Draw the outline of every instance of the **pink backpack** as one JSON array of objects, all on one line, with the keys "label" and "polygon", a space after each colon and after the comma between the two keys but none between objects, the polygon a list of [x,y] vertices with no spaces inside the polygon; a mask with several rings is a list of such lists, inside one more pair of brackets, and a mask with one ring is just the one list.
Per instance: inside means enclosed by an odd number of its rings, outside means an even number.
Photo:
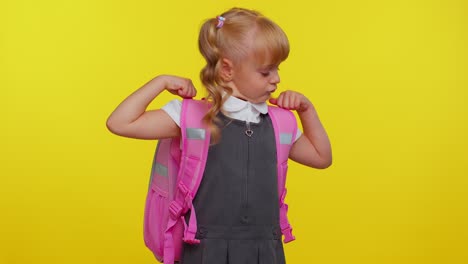
[{"label": "pink backpack", "polygon": [[[202,119],[210,107],[206,102],[189,99],[184,99],[182,103],[181,122],[181,137],[163,139],[159,140],[153,162],[144,218],[144,238],[146,246],[152,251],[158,261],[170,264],[180,260],[183,242],[194,244],[201,243],[195,237],[197,229],[197,223],[195,211],[192,203],[202,179],[210,142],[210,134],[203,123]],[[295,239],[292,233],[292,229],[287,218],[288,207],[284,202],[286,191],[285,187],[289,150],[294,142],[297,126],[293,112],[269,105],[268,113],[271,119],[275,132],[277,155],[278,187],[280,210],[280,224],[285,244]],[[188,225],[185,220],[185,215],[190,209],[190,219]]]}]

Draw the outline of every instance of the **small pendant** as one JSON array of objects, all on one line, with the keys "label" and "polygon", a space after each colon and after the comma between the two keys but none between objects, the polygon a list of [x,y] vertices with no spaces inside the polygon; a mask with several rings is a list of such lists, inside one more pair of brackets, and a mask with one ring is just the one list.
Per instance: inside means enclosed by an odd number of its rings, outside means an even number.
[{"label": "small pendant", "polygon": [[249,137],[251,137],[253,133],[253,132],[250,128],[250,122],[246,122],[246,127],[245,134]]}]

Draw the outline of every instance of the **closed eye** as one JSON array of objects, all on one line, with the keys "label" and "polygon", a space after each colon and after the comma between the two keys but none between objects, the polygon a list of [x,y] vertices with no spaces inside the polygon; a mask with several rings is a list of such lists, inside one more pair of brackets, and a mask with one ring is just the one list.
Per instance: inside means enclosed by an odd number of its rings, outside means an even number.
[{"label": "closed eye", "polygon": [[276,66],[271,66],[269,67],[259,71],[262,76],[265,77],[271,76],[269,75],[274,71],[279,71],[279,68]]}]

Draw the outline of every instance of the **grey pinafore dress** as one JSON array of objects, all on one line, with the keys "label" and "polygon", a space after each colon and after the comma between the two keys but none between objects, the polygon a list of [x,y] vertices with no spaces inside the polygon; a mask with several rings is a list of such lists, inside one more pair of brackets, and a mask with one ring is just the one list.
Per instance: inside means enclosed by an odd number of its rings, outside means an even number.
[{"label": "grey pinafore dress", "polygon": [[184,244],[181,264],[285,264],[285,259],[279,224],[279,201],[277,187],[276,149],[274,132],[272,124],[268,114],[262,115],[260,123],[249,123],[250,128],[253,132],[250,137],[246,133],[248,124],[243,121],[231,119],[220,113],[219,117],[222,121],[221,130],[221,139],[218,144],[210,146],[204,176],[194,201],[196,211],[198,226],[196,237],[202,241],[199,245]]}]

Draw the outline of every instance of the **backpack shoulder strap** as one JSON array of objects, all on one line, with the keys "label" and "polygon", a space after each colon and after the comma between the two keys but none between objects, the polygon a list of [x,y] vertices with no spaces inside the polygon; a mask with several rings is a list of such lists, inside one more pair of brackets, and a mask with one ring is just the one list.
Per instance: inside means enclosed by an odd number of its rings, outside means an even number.
[{"label": "backpack shoulder strap", "polygon": [[[197,244],[201,242],[195,238],[197,227],[196,216],[192,201],[196,194],[200,185],[204,171],[210,143],[210,133],[202,119],[210,108],[210,106],[207,102],[190,99],[183,99],[182,105],[180,125],[181,133],[181,150],[180,165],[177,180],[177,187],[175,193],[174,200],[169,204],[170,217],[165,234],[165,256],[164,263],[173,263],[174,259],[173,242],[173,231],[174,227],[179,220],[184,224],[184,234],[183,238],[184,242],[192,244]],[[190,218],[188,226],[187,224],[184,215],[190,210]]]},{"label": "backpack shoulder strap", "polygon": [[181,116],[182,152],[181,166],[179,172],[178,180],[179,190],[184,195],[185,207],[190,210],[189,226],[185,226],[184,242],[194,244],[201,243],[195,237],[197,229],[197,220],[192,201],[196,194],[200,185],[204,173],[210,142],[210,131],[203,122],[203,118],[209,110],[210,106],[206,101],[195,100],[191,99],[184,99],[183,103]]},{"label": "backpack shoulder strap", "polygon": [[269,106],[268,112],[272,122],[275,133],[277,156],[278,187],[279,200],[280,206],[280,225],[282,233],[284,236],[284,242],[287,243],[296,239],[292,234],[292,228],[289,223],[287,216],[288,205],[284,202],[287,190],[285,186],[288,165],[289,151],[294,143],[297,132],[297,122],[293,112],[274,106]]},{"label": "backpack shoulder strap", "polygon": [[184,99],[182,104],[181,121],[181,131],[182,139],[181,143],[182,155],[182,166],[179,171],[178,181],[182,183],[195,195],[199,187],[204,170],[210,142],[210,133],[202,119],[206,114],[209,109],[210,105],[203,101],[188,99]]}]

